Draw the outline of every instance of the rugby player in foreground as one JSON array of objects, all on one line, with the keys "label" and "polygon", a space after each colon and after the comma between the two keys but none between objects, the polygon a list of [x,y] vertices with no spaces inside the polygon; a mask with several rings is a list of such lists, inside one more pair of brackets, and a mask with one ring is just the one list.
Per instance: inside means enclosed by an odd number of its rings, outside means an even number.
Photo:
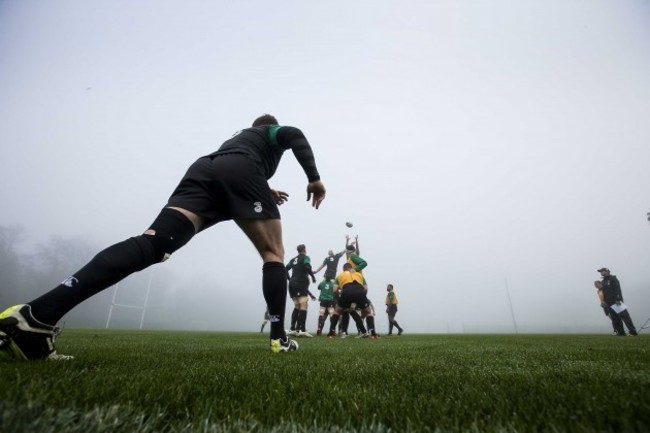
[{"label": "rugby player in foreground", "polygon": [[186,244],[195,234],[223,221],[233,220],[253,243],[263,260],[262,275],[262,291],[268,307],[271,325],[270,348],[273,353],[297,350],[298,344],[286,336],[284,328],[287,288],[281,220],[278,207],[289,198],[286,192],[271,189],[267,182],[274,174],[285,151],[290,148],[308,178],[307,198],[317,210],[325,197],[325,187],[321,181],[310,144],[298,128],[279,125],[275,117],[265,114],[254,121],[252,127],[241,130],[222,144],[218,150],[200,158],[191,165],[172,194],[167,204],[144,233],[111,246],[98,253],[91,261],[52,290],[27,303],[13,306],[0,313],[0,347],[7,349],[17,358],[29,360],[44,359],[69,359],[69,356],[57,354],[54,343],[60,331],[55,325],[68,312],[82,302],[135,272],[142,270],[153,264],[165,261],[174,252]]}]

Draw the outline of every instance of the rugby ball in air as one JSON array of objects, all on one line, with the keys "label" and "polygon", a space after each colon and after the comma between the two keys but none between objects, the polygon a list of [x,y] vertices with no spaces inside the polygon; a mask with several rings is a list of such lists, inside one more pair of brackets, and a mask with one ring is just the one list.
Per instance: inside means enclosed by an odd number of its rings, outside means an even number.
[{"label": "rugby ball in air", "polygon": [[353,224],[350,222],[346,222],[345,225],[349,228],[353,227]]}]

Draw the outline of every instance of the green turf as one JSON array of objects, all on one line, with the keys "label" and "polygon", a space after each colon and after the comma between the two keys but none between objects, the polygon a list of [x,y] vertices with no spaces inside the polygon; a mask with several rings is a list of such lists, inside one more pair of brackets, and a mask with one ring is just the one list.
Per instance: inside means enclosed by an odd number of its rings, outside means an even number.
[{"label": "green turf", "polygon": [[588,335],[410,335],[383,337],[379,341],[323,338],[301,339],[299,352],[274,355],[268,350],[268,338],[260,334],[239,334],[145,331],[67,330],[58,340],[59,352],[76,355],[76,360],[64,362],[19,362],[0,357],[0,432],[375,432],[650,432],[650,337],[624,338]]}]

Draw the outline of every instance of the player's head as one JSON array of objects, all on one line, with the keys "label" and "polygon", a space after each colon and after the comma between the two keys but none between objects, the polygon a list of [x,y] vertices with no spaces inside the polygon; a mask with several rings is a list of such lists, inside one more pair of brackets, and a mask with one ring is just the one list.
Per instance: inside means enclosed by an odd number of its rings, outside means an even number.
[{"label": "player's head", "polygon": [[301,244],[297,246],[297,249],[298,253],[302,253],[306,252],[306,246],[303,244]]},{"label": "player's head", "polygon": [[346,254],[350,254],[355,253],[356,249],[354,244],[348,244],[346,248]]},{"label": "player's head", "polygon": [[388,284],[387,287],[387,289],[385,290],[389,291],[389,292],[393,290],[393,286],[392,284]]},{"label": "player's head", "polygon": [[334,254],[332,250],[329,250],[328,253],[329,256],[333,256]]},{"label": "player's head", "polygon": [[349,263],[345,263],[343,266],[343,272],[348,271],[348,272],[352,270],[352,265]]},{"label": "player's head", "polygon": [[604,267],[597,270],[603,277],[610,275],[610,270],[607,268]]},{"label": "player's head", "polygon": [[265,114],[255,119],[252,125],[254,127],[266,125],[279,125],[279,124],[276,118],[272,115],[269,114]]}]

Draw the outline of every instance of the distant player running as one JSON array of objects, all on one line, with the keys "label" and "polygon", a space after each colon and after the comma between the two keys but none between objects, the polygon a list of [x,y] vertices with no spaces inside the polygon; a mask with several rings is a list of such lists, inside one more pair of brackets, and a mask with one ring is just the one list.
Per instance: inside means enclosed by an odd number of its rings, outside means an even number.
[{"label": "distant player running", "polygon": [[269,312],[267,308],[264,314],[264,318],[262,323],[260,333],[263,333],[265,325],[269,322],[270,318]]}]

